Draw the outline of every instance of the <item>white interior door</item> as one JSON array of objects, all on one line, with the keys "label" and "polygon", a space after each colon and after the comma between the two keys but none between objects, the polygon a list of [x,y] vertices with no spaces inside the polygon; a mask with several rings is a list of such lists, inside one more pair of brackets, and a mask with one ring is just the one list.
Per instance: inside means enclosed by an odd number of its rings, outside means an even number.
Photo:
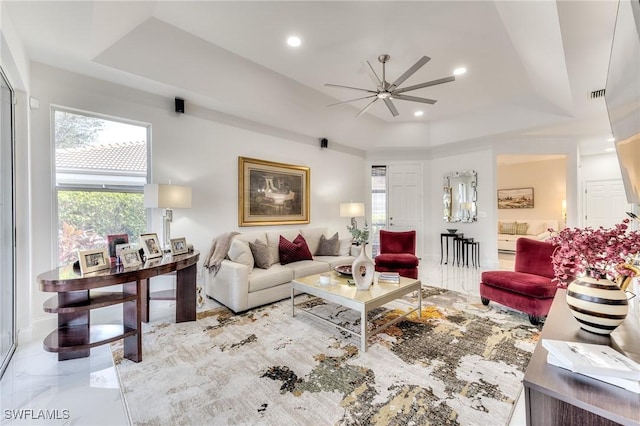
[{"label": "white interior door", "polygon": [[602,226],[606,228],[610,228],[628,217],[625,212],[632,211],[632,206],[627,202],[624,188],[622,180],[600,180],[598,181],[589,181],[585,182],[585,214],[584,227],[589,226],[595,228]]},{"label": "white interior door", "polygon": [[422,168],[420,164],[393,164],[388,167],[388,230],[393,231],[398,231],[415,230],[417,235],[416,248],[416,256],[421,257],[422,253],[423,225],[422,202]]}]

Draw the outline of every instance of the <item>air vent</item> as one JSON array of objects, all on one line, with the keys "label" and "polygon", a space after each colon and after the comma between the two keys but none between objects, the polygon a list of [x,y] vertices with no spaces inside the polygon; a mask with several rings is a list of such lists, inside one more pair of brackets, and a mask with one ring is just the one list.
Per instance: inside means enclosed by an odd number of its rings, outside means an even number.
[{"label": "air vent", "polygon": [[601,90],[596,90],[591,92],[590,97],[592,99],[601,98],[599,97],[604,97],[605,93],[605,89],[599,89]]}]

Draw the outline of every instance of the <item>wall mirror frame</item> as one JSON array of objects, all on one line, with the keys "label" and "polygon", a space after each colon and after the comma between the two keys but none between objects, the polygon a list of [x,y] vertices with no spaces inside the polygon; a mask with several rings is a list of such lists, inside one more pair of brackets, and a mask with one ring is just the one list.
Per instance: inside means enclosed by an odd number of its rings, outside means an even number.
[{"label": "wall mirror frame", "polygon": [[446,222],[477,222],[477,172],[473,170],[468,171],[445,173],[443,181],[443,217]]}]

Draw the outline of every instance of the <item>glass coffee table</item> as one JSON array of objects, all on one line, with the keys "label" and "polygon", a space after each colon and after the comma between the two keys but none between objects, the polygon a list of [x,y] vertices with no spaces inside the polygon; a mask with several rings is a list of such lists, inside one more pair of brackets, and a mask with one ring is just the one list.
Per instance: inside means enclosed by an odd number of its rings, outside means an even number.
[{"label": "glass coffee table", "polygon": [[[335,326],[349,333],[361,337],[361,352],[366,352],[368,343],[368,337],[402,320],[415,311],[421,316],[422,295],[421,290],[421,282],[416,279],[401,277],[399,283],[388,283],[378,282],[378,273],[375,274],[373,284],[368,291],[356,290],[355,285],[349,285],[347,277],[339,275],[335,272],[331,272],[331,285],[320,284],[320,274],[313,275],[293,280],[291,290],[292,316],[296,316],[294,297],[296,290],[302,292],[319,297],[325,300],[360,312],[361,318],[360,334],[343,327],[304,309],[299,310]],[[418,291],[418,305],[408,312],[372,330],[368,328],[367,314],[372,310],[414,291]]]}]

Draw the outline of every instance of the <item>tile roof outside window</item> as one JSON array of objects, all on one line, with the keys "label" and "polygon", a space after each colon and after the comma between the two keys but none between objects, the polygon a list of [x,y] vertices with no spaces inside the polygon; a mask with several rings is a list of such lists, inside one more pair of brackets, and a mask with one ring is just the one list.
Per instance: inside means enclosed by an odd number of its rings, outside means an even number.
[{"label": "tile roof outside window", "polygon": [[63,170],[68,171],[104,171],[142,173],[146,173],[147,167],[147,149],[145,141],[131,141],[108,144],[92,145],[74,148],[57,149],[55,154],[56,158],[56,167],[59,171]]}]

